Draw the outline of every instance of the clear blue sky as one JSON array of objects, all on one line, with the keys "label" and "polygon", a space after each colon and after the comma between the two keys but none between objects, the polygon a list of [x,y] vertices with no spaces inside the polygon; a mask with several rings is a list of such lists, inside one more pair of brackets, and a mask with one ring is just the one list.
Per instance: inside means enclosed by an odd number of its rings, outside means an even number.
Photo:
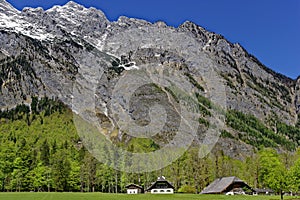
[{"label": "clear blue sky", "polygon": [[[211,31],[218,33],[226,37],[230,41],[234,43],[238,42],[250,53],[257,57],[262,63],[276,71],[292,78],[297,78],[300,74],[300,0],[75,0],[75,2],[82,4],[88,7],[92,6],[102,10],[106,15],[109,20],[116,20],[119,16],[124,15],[130,17],[142,18],[152,22],[159,20],[165,21],[168,25],[177,26],[187,20],[192,21]],[[37,7],[39,6],[47,9],[57,4],[62,5],[69,1],[66,0],[6,0],[17,8],[21,9],[26,6]]]}]

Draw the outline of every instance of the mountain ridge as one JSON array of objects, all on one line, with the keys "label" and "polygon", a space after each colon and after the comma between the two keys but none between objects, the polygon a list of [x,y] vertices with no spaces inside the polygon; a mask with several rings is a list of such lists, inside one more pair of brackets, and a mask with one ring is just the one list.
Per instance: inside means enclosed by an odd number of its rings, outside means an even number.
[{"label": "mountain ridge", "polygon": [[[300,77],[294,80],[265,66],[238,43],[233,44],[223,36],[207,30],[190,21],[186,21],[177,28],[168,26],[163,22],[153,22],[121,16],[117,21],[110,22],[103,12],[92,7],[86,8],[74,2],[69,2],[62,6],[55,6],[47,10],[39,8],[25,8],[21,11],[16,10],[4,0],[0,0],[1,15],[0,22],[0,81],[1,89],[0,106],[2,110],[8,109],[22,103],[30,104],[32,97],[50,97],[57,98],[78,113],[79,108],[74,107],[74,82],[78,84],[79,94],[83,95],[91,80],[96,79],[98,71],[104,72],[96,92],[96,111],[107,128],[107,132],[111,133],[115,132],[116,124],[112,115],[111,101],[116,83],[133,69],[140,69],[139,66],[152,65],[165,67],[184,75],[189,83],[183,87],[192,88],[194,92],[208,98],[209,81],[198,71],[205,70],[207,66],[212,66],[226,90],[226,104],[228,110],[235,110],[255,116],[263,122],[270,129],[277,133],[277,122],[283,122],[294,127],[299,120],[300,98]],[[139,111],[132,114],[141,123],[148,123],[140,118],[148,112],[138,105],[135,109]],[[168,96],[176,96],[176,92],[169,88],[163,88],[159,89]],[[227,126],[226,130],[236,135],[245,133],[241,130],[237,131]],[[118,103],[125,114],[126,108],[122,103],[126,99],[118,97]],[[197,57],[188,56],[190,49],[198,53]],[[165,98],[163,94],[157,99],[161,100]],[[228,142],[222,143],[227,146]],[[151,105],[146,101],[147,106]],[[232,139],[229,143],[233,144]]]},{"label": "mountain ridge", "polygon": [[[69,7],[74,8],[77,10],[91,10],[99,12],[104,17],[105,21],[109,21],[108,20],[105,15],[102,11],[93,7],[91,7],[87,8],[80,4],[76,2],[72,1],[70,1],[65,4],[60,6],[56,5],[48,9],[44,10],[44,9],[40,7],[34,8],[29,7],[25,7],[20,11],[15,8],[9,3],[5,0],[1,0],[0,3],[5,5],[15,10],[20,12],[33,11],[43,11],[48,12],[55,11],[55,9],[68,9]],[[274,73],[274,75],[283,77],[282,78],[282,79],[286,79],[288,81],[297,81],[300,77],[294,79],[284,74],[277,72],[274,70],[266,66],[258,60],[255,56],[251,54],[244,48],[242,46],[240,43],[236,43],[233,45],[237,45],[241,48],[251,57],[263,67],[268,71],[271,73]],[[135,20],[137,21],[149,23],[153,25],[163,23],[164,25],[162,26],[167,26],[165,22],[159,21],[152,23],[142,19],[129,18],[125,16],[119,16],[119,18],[115,21],[110,21],[111,23],[121,21],[122,24],[122,21]],[[191,24],[197,26],[199,26],[197,24],[191,21],[187,20],[178,26],[178,28],[172,27],[173,26],[168,26],[168,27],[172,28],[179,29],[187,24]],[[211,32],[202,27],[201,28],[202,30],[215,34],[215,32]],[[226,38],[222,35],[218,34],[217,35],[221,36],[224,40]],[[227,42],[231,43],[231,42],[226,39]]]}]

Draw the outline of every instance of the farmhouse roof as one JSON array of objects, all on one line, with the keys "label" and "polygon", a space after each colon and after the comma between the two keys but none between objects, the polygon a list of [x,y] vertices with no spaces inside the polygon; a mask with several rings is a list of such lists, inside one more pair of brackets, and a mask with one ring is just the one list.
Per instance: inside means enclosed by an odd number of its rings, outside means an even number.
[{"label": "farmhouse roof", "polygon": [[124,187],[127,189],[135,189],[135,188],[143,190],[143,187],[140,186],[135,184],[130,184]]},{"label": "farmhouse roof", "polygon": [[152,184],[148,189],[147,187],[147,191],[149,191],[153,189],[156,189],[158,184],[160,183],[164,183],[166,184],[168,188],[170,188],[174,189],[174,187],[171,183],[166,180],[164,176],[160,176],[162,177],[158,177],[157,181]]}]

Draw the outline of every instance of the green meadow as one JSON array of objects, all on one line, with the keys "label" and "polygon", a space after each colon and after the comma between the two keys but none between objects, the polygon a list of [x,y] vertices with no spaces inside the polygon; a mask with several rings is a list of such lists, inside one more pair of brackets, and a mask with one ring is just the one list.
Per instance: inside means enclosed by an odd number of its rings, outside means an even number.
[{"label": "green meadow", "polygon": [[[227,199],[234,200],[278,200],[281,198],[278,196],[251,196],[243,195],[239,196],[239,195],[234,196],[218,195],[207,195],[185,194],[163,195],[159,195],[143,194],[137,195],[115,194],[91,193],[0,193],[0,199],[3,200],[141,200],[139,199],[148,200],[229,200]],[[297,199],[291,197],[286,197],[283,199]]]}]

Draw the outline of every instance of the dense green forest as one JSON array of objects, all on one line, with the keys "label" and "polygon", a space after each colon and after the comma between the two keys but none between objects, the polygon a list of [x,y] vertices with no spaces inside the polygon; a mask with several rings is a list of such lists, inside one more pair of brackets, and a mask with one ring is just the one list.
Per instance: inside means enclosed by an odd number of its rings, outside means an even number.
[{"label": "dense green forest", "polygon": [[[238,138],[257,147],[256,154],[243,160],[235,160],[227,156],[221,151],[209,155],[201,160],[198,156],[198,149],[192,147],[180,158],[167,167],[158,171],[146,173],[136,174],[117,171],[97,161],[82,145],[73,122],[73,116],[72,111],[58,101],[47,98],[38,99],[33,96],[31,105],[19,105],[13,109],[0,112],[0,191],[78,191],[91,192],[95,191],[115,193],[125,192],[125,184],[136,183],[148,187],[158,176],[163,175],[174,184],[176,191],[183,192],[199,192],[217,177],[228,176],[237,176],[245,181],[254,188],[271,188],[278,192],[282,189],[286,191],[300,191],[300,150],[296,148],[299,141],[299,129],[294,127],[283,124],[277,125],[277,132],[273,131],[253,116],[246,115],[236,111],[230,111],[226,114],[228,126],[237,128],[242,134],[234,135],[224,130],[221,137]],[[279,145],[291,150],[278,154],[273,148]],[[149,152],[149,145],[139,145],[139,151]],[[133,139],[128,146],[128,150],[139,143]],[[151,148],[159,148],[150,144]],[[288,139],[283,135],[289,135]]]}]

